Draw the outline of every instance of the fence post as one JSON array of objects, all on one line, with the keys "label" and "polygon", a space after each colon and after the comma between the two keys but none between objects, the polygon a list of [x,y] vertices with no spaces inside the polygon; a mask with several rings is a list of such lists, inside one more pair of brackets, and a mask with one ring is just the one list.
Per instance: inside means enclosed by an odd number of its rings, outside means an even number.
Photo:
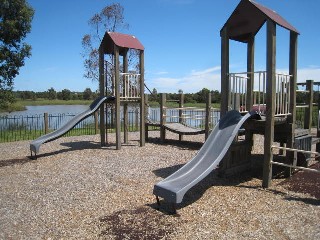
[{"label": "fence post", "polygon": [[209,136],[211,120],[211,92],[208,92],[206,100],[206,107],[205,124],[205,140],[207,140],[208,136]]},{"label": "fence post", "polygon": [[97,110],[94,114],[94,118],[95,128],[95,135],[96,133],[97,135],[99,126],[98,121],[98,114]]},{"label": "fence post", "polygon": [[[184,95],[182,92],[180,95],[179,104],[179,108],[183,108],[184,106]],[[183,114],[183,110],[181,109],[179,109],[179,123],[183,124],[184,122]],[[179,141],[183,141],[183,135],[181,134],[179,134]]]},{"label": "fence post", "polygon": [[45,134],[47,134],[49,130],[48,124],[49,126],[48,121],[48,113],[44,113],[44,130]]},{"label": "fence post", "polygon": [[160,104],[160,136],[161,142],[164,142],[165,140],[165,129],[164,125],[166,122],[166,106],[165,108],[166,102],[166,95],[165,93],[161,93]]},{"label": "fence post", "polygon": [[139,111],[136,107],[135,114],[135,127],[136,131],[135,129],[136,132],[139,128]]},{"label": "fence post", "polygon": [[312,120],[312,116],[313,100],[313,80],[306,80],[306,89],[308,92],[306,102],[308,106],[305,111],[304,125],[304,129],[309,129],[309,133],[311,129]]}]

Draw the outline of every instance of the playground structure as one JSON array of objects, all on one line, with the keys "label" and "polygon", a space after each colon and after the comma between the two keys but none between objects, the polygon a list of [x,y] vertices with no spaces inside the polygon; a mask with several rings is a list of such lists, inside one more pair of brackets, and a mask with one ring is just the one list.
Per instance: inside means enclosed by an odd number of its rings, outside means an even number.
[{"label": "playground structure", "polygon": [[[146,139],[148,139],[148,134],[149,126],[156,127],[160,127],[160,136],[161,142],[164,142],[166,137],[166,130],[179,134],[179,141],[182,141],[184,135],[190,135],[205,134],[205,139],[207,139],[210,132],[210,128],[212,124],[211,119],[212,118],[211,113],[211,95],[209,92],[206,97],[206,108],[188,107],[184,107],[184,95],[182,92],[179,96],[179,100],[174,102],[179,102],[179,106],[176,108],[168,108],[166,105],[167,101],[165,93],[160,93],[160,121],[153,121],[149,118],[147,118],[145,131],[146,135]],[[191,127],[189,123],[192,121],[201,121],[205,128],[201,128]],[[169,114],[168,111],[172,111],[177,114]],[[146,104],[148,104],[148,98],[146,94]]]},{"label": "playground structure", "polygon": [[[181,202],[185,193],[219,165],[218,172],[226,175],[251,169],[251,152],[253,144],[253,134],[264,134],[263,187],[267,188],[271,185],[272,173],[272,165],[276,164],[294,169],[302,169],[312,171],[320,171],[308,168],[308,164],[298,166],[298,154],[303,154],[304,159],[310,159],[312,154],[318,157],[319,153],[311,151],[312,138],[311,133],[311,122],[313,81],[307,81],[307,102],[305,116],[304,129],[296,129],[296,97],[297,75],[297,45],[298,31],[277,13],[261,5],[249,0],[242,0],[238,5],[221,30],[221,96],[220,121],[196,156],[179,170],[155,185],[153,191],[156,196],[158,205],[160,205],[159,196],[174,204]],[[276,25],[281,26],[290,31],[289,74],[276,73]],[[247,71],[240,73],[229,73],[229,40],[234,40],[247,44]],[[255,72],[254,65],[254,57],[255,35],[266,22],[267,32],[267,52],[266,71]],[[273,153],[274,149],[280,150],[292,164],[273,161]],[[240,140],[237,136],[241,127],[245,127],[245,138]],[[259,118],[248,118],[253,114],[252,109],[263,116]],[[274,145],[274,141],[280,142],[280,147]]]},{"label": "playground structure", "polygon": [[[287,159],[293,155],[288,153],[292,151],[296,152],[295,148],[310,151],[312,138],[310,135],[312,104],[312,83],[308,81],[309,87],[310,97],[306,112],[306,120],[304,125],[304,129],[296,129],[296,97],[297,75],[297,41],[299,33],[294,27],[274,11],[252,1],[244,0],[240,2],[223,27],[220,32],[221,36],[221,116],[231,109],[236,109],[244,113],[254,109],[266,116],[259,120],[248,120],[245,125],[246,131],[244,145],[247,149],[246,161],[238,166],[242,166],[250,164],[250,157],[251,147],[253,143],[253,134],[263,134],[265,137],[264,144],[263,187],[269,187],[271,183],[273,164],[281,164],[273,161],[273,149],[278,148],[273,145],[274,140],[282,145],[286,144],[286,148],[281,147],[281,150],[287,150]],[[290,31],[289,62],[289,74],[276,73],[276,26],[278,25]],[[247,71],[240,73],[229,73],[229,39],[247,44]],[[255,36],[265,23],[267,31],[267,43],[266,50],[267,54],[266,63],[266,71],[255,72],[254,65]],[[229,170],[228,167],[235,161],[232,157],[241,155],[240,150],[231,146],[230,151],[234,153],[229,155],[222,161],[222,170]],[[294,168],[298,166],[286,164]]]},{"label": "playground structure", "polygon": [[[185,113],[192,108],[185,108],[182,94],[179,102],[178,115],[169,117],[179,119],[173,122],[167,122],[166,94],[161,94],[160,117],[160,123],[145,122],[144,67],[144,48],[137,38],[130,35],[112,32],[106,32],[99,48],[99,81],[100,97],[83,113],[78,115],[65,126],[58,130],[33,141],[30,146],[31,152],[38,153],[41,144],[58,138],[74,127],[77,123],[100,108],[100,134],[102,147],[107,143],[106,111],[105,100],[112,100],[115,107],[116,150],[121,149],[121,127],[120,106],[123,105],[124,143],[128,143],[128,130],[126,126],[128,119],[128,103],[140,104],[140,146],[144,146],[148,131],[148,126],[155,125],[160,127],[160,138],[164,142],[167,130],[179,134],[179,141],[186,135],[205,133],[206,141],[196,156],[179,170],[154,186],[154,193],[159,204],[159,196],[171,202],[180,203],[184,195],[189,189],[200,181],[219,165],[218,171],[226,175],[245,170],[251,167],[251,152],[254,140],[253,135],[260,134],[264,135],[263,187],[268,188],[271,184],[273,164],[294,168],[310,170],[307,163],[303,166],[297,164],[298,153],[302,153],[306,159],[319,154],[311,151],[311,145],[319,140],[313,141],[310,130],[311,124],[313,81],[306,81],[307,106],[297,106],[296,102],[297,70],[297,39],[299,34],[296,29],[275,12],[261,5],[249,0],[242,0],[238,5],[221,30],[221,97],[220,120],[209,137],[209,132],[211,116],[211,98],[208,94],[205,112],[205,129],[201,130],[188,127],[185,123],[186,118],[198,118]],[[289,74],[276,73],[276,25],[281,26],[290,31]],[[229,40],[234,40],[247,44],[247,71],[239,73],[229,73]],[[255,36],[265,22],[267,29],[267,52],[266,71],[254,71],[254,56]],[[139,72],[128,70],[128,53],[129,49],[135,49],[139,54]],[[305,119],[303,129],[296,129],[296,107],[305,107]],[[273,161],[273,149],[284,151],[287,160],[293,160],[293,164],[278,162]],[[105,68],[104,54],[112,54],[113,68]],[[112,77],[111,85],[111,94],[115,97],[106,97],[107,89],[107,70]],[[240,141],[237,136],[243,126],[245,137]],[[260,119],[250,118],[257,113],[262,115]],[[122,59],[122,73],[120,69],[120,55]],[[280,142],[280,147],[274,145],[274,142]]]},{"label": "playground structure", "polygon": [[[128,104],[138,103],[140,107],[140,146],[145,146],[145,114],[144,91],[144,47],[135,36],[113,32],[106,32],[100,45],[99,50],[99,84],[100,96],[102,97],[106,96],[107,90],[107,71],[109,70],[112,77],[112,95],[115,96],[115,119],[116,141],[116,148],[117,150],[121,149],[121,130],[120,107],[121,103],[123,105],[124,117],[123,121],[124,125],[124,142],[128,143],[128,131],[126,126],[128,122]],[[105,146],[107,142],[106,111],[106,107],[102,106],[100,109],[100,127],[101,145]],[[129,49],[133,49],[137,51],[139,55],[139,73],[129,71],[128,66],[128,53]],[[113,59],[113,68],[105,68],[104,54],[111,54]],[[122,73],[120,70],[120,56],[122,56]]]}]

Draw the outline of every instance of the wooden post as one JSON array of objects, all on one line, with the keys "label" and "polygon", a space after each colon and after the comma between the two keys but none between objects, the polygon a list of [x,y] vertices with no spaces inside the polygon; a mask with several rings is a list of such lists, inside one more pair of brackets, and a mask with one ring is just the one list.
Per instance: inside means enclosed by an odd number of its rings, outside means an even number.
[{"label": "wooden post", "polygon": [[313,80],[306,80],[306,90],[309,91],[307,95],[306,104],[307,102],[308,106],[305,110],[304,125],[304,129],[308,129],[310,134],[311,132],[312,122],[313,98]]},{"label": "wooden post", "polygon": [[[179,108],[182,108],[183,108],[184,104],[184,95],[182,92],[180,95],[179,104]],[[184,119],[182,118],[183,116],[183,110],[181,109],[179,111],[179,123],[184,123]],[[181,134],[179,134],[179,141],[183,141],[183,135]]]},{"label": "wooden post", "polygon": [[[124,143],[128,143],[128,105],[125,101],[123,104],[123,113],[124,131]],[[127,49],[124,53],[123,58],[123,71],[124,73],[128,73],[128,58]],[[124,97],[126,97],[125,94],[126,90],[126,86],[131,86],[128,84],[126,84],[126,77],[127,76],[123,75],[123,93],[122,93]],[[128,88],[127,91],[129,90]]]},{"label": "wooden post", "polygon": [[246,107],[249,112],[252,108],[253,104],[253,94],[254,74],[254,53],[255,41],[255,37],[253,36],[252,35],[248,42],[247,47],[247,69],[248,75],[247,73],[248,80],[247,78],[246,101]]},{"label": "wooden post", "polygon": [[144,65],[144,51],[142,50],[140,50],[140,55],[139,59],[140,65],[139,63],[140,70],[139,68],[140,76],[140,147],[145,146],[145,108],[144,89],[144,70],[145,72]]},{"label": "wooden post", "polygon": [[289,108],[291,115],[289,115],[287,120],[288,122],[291,126],[291,130],[289,135],[288,136],[286,145],[288,148],[292,148],[294,144],[295,129],[296,117],[296,97],[297,75],[297,40],[298,34],[294,32],[290,31],[290,37],[289,58],[289,75],[291,75],[290,80],[290,104]]},{"label": "wooden post", "polygon": [[267,59],[266,61],[267,65],[266,67],[267,71],[266,94],[266,125],[265,129],[264,150],[263,180],[262,185],[265,189],[271,186],[272,171],[272,162],[273,156],[271,147],[273,143],[274,135],[274,123],[275,103],[274,98],[275,100],[275,87],[276,83],[275,82],[276,78],[275,74],[276,58],[276,23],[269,19],[267,22]]},{"label": "wooden post", "polygon": [[115,104],[116,124],[116,149],[119,150],[121,149],[121,128],[120,109],[120,97],[119,86],[120,82],[119,77],[119,50],[117,46],[115,44],[114,49],[114,64],[115,88],[115,99],[116,97]]},{"label": "wooden post", "polygon": [[98,114],[97,110],[94,114],[94,118],[95,128],[95,135],[96,133],[97,135],[99,126],[98,121]]},{"label": "wooden post", "polygon": [[[103,47],[100,47],[99,50],[99,86],[100,96],[105,96],[105,82],[104,63],[104,54]],[[101,146],[105,146],[106,144],[107,139],[106,138],[106,133],[105,114],[105,104],[102,104],[100,108],[100,130]]]},{"label": "wooden post", "polygon": [[136,108],[134,113],[135,115],[135,129],[139,129],[139,110],[137,109]]},{"label": "wooden post", "polygon": [[48,113],[44,113],[44,132],[46,135],[49,131],[48,115]]},{"label": "wooden post", "polygon": [[[144,94],[145,100],[145,120],[146,118],[148,122],[148,107],[149,105],[148,94]],[[148,127],[148,123],[146,122],[145,122],[145,141],[148,141],[148,129],[149,131]]]},{"label": "wooden post", "polygon": [[229,102],[228,97],[230,91],[229,86],[230,88],[229,79],[229,40],[226,27],[224,27],[221,32],[221,98],[220,117],[222,117],[228,110],[228,106]]},{"label": "wooden post", "polygon": [[205,114],[206,112],[205,119],[205,139],[206,141],[208,137],[210,132],[211,118],[211,92],[208,92],[206,100],[206,109]]},{"label": "wooden post", "polygon": [[[320,138],[320,113],[319,115],[320,111],[320,94],[318,90],[318,110],[317,114],[318,112],[317,127],[317,138]],[[317,143],[316,146],[316,151],[319,152],[320,152],[320,143]],[[319,88],[319,85],[318,86]]]},{"label": "wooden post", "polygon": [[165,107],[166,103],[166,95],[165,93],[161,93],[160,102],[160,138],[161,142],[164,142],[165,140],[165,129],[164,125],[166,122],[166,111]]}]

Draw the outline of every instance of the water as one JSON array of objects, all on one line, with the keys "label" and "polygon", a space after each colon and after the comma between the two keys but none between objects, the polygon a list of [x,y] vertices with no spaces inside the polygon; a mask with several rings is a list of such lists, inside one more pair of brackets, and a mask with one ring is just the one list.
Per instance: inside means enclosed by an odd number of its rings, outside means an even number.
[{"label": "water", "polygon": [[44,105],[42,106],[26,106],[27,109],[23,111],[17,111],[9,113],[0,113],[0,116],[24,116],[39,115],[43,115],[44,113],[53,114],[77,114],[82,112],[88,108],[88,105]]},{"label": "water", "polygon": [[[43,128],[43,119],[44,113],[48,113],[49,117],[49,128],[56,129],[62,126],[74,116],[88,109],[88,105],[46,105],[42,106],[27,106],[25,111],[19,111],[8,113],[0,113],[0,120],[3,119],[3,121],[0,121],[0,127],[6,130],[13,121],[15,125],[19,125],[28,126],[36,129]],[[198,128],[203,128],[205,123],[204,122],[204,111],[200,111],[186,110],[184,112],[184,116],[187,117],[184,121],[188,126]],[[160,108],[148,108],[148,119],[154,122],[160,122]],[[174,109],[167,109],[167,122],[179,122],[179,118],[177,118],[179,111]],[[129,124],[135,124],[136,120],[138,120],[139,114],[136,113],[137,107],[132,106],[128,108],[129,114]],[[213,110],[212,115],[211,123],[215,125],[219,119],[219,112],[214,112]],[[95,121],[92,115],[85,120],[86,123],[92,123]],[[110,114],[107,114],[106,119],[109,124],[111,121]],[[123,112],[121,107],[120,117],[123,118]]]}]

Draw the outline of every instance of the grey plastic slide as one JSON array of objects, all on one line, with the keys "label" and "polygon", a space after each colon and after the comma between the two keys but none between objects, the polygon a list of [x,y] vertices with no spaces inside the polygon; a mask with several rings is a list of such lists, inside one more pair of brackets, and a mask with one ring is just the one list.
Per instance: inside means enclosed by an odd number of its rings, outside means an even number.
[{"label": "grey plastic slide", "polygon": [[34,140],[30,143],[30,145],[31,157],[33,152],[34,152],[36,157],[37,153],[38,154],[41,144],[52,141],[62,136],[72,129],[74,127],[80,122],[92,114],[105,102],[114,100],[114,97],[100,97],[93,101],[92,103],[88,108],[88,109],[79,114],[75,116],[69,121],[64,125],[58,129],[52,132],[42,136]]},{"label": "grey plastic slide", "polygon": [[225,155],[238,131],[244,122],[250,117],[257,114],[256,112],[247,113],[244,117],[236,109],[228,112],[222,117],[217,125],[216,125],[206,141],[198,152],[195,157],[174,173],[154,186],[153,192],[157,197],[162,197],[165,201],[173,203],[181,203],[186,192],[192,187],[198,183],[209,174],[212,170],[216,168]]}]

